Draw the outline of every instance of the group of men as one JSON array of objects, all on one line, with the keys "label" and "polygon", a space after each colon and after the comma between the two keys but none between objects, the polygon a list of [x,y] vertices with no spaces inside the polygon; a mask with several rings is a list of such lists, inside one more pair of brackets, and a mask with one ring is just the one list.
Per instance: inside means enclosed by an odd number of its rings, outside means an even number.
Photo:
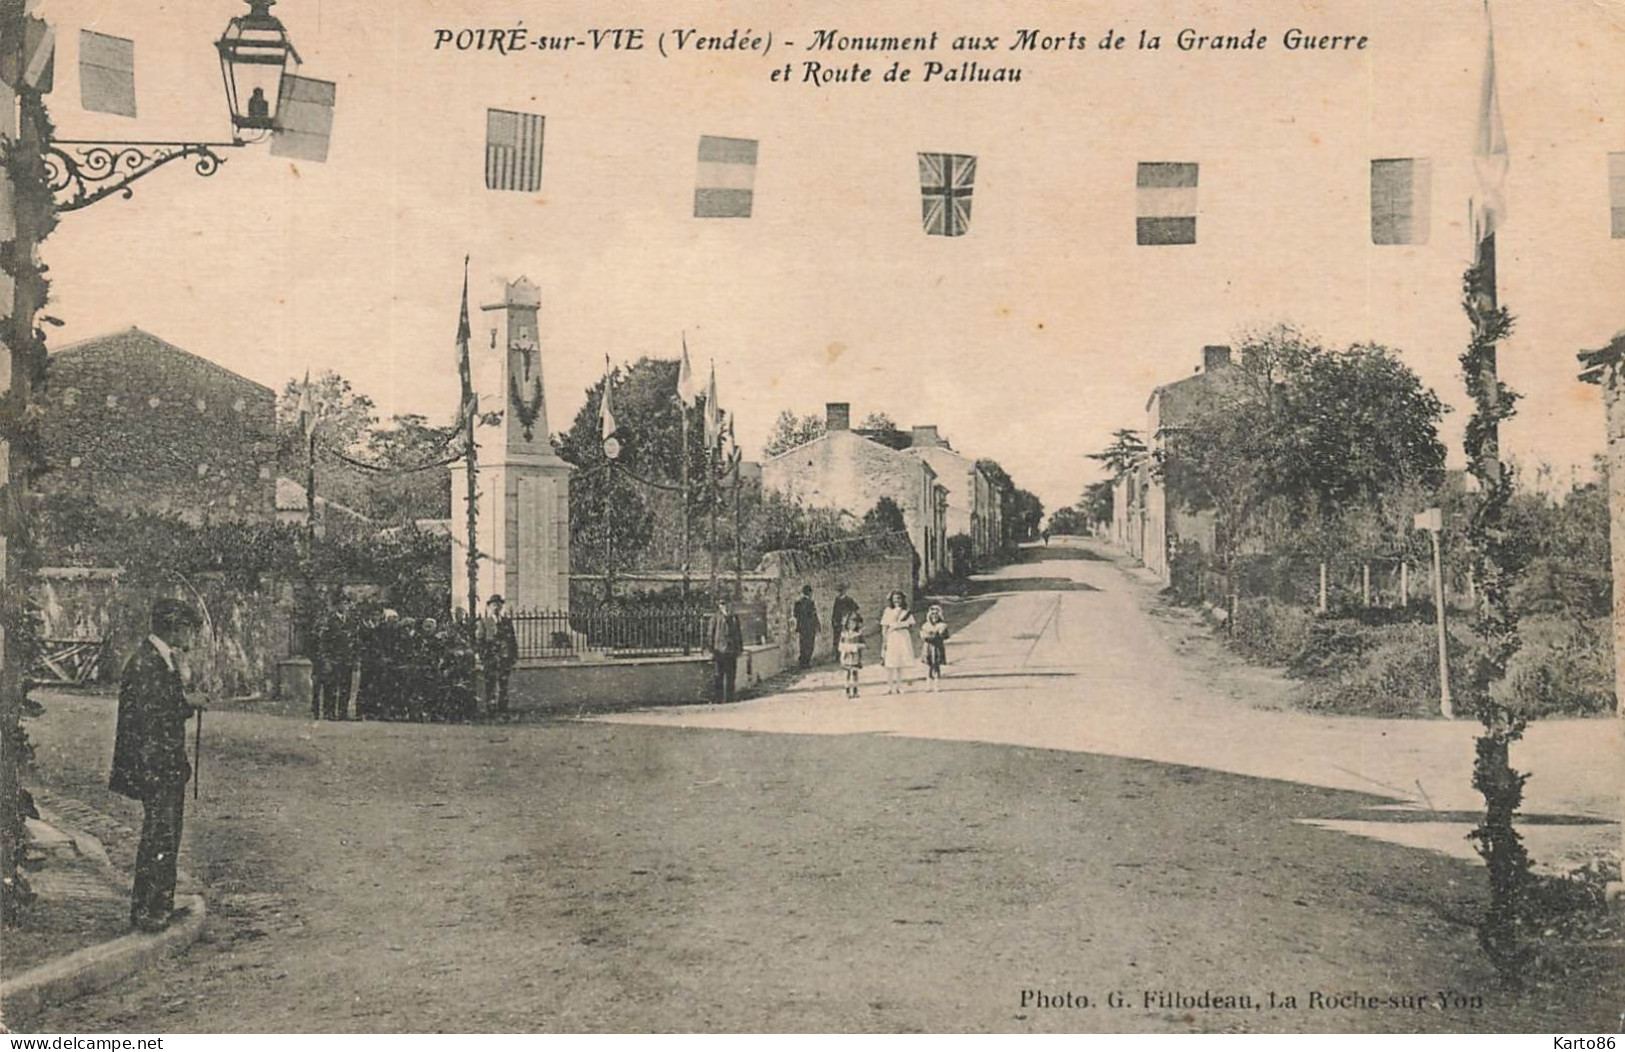
[{"label": "group of men", "polygon": [[[355,693],[358,717],[474,715],[475,655],[485,674],[487,711],[500,715],[508,711],[507,680],[519,654],[515,632],[500,596],[492,596],[476,626],[471,648],[465,621],[453,617],[443,629],[435,619],[405,620],[390,610],[351,610],[336,593],[318,620],[314,636],[313,718],[347,719],[351,694]],[[121,676],[110,789],[143,803],[143,821],[135,865],[130,918],[134,929],[161,932],[173,920],[177,854],[181,840],[186,785],[194,773],[187,756],[186,723],[205,708],[204,696],[190,689],[184,659],[202,619],[187,603],[162,597],[150,608],[149,633],[125,663]]]},{"label": "group of men", "polygon": [[508,678],[518,658],[517,636],[501,595],[491,597],[471,636],[464,611],[454,610],[449,619],[400,617],[396,611],[378,606],[352,607],[335,591],[316,618],[312,633],[312,719],[350,719],[352,696],[356,719],[465,720],[476,716],[476,657],[485,682],[485,711],[498,717],[508,713]]},{"label": "group of men", "polygon": [[[801,596],[793,606],[792,615],[799,642],[798,660],[800,668],[807,668],[812,664],[816,650],[816,642],[821,630],[821,622],[812,587],[805,584],[801,591]],[[846,584],[838,584],[830,616],[830,636],[832,653],[838,653],[840,634],[848,616],[859,611],[858,603],[848,595]]]}]

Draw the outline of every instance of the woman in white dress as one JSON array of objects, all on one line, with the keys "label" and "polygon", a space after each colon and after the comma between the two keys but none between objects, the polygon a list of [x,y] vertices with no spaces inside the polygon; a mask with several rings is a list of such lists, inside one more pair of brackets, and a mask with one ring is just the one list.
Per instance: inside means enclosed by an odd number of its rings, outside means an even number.
[{"label": "woman in white dress", "polygon": [[916,662],[912,631],[917,624],[908,608],[906,597],[901,591],[894,591],[888,599],[887,606],[881,617],[881,624],[883,648],[883,664],[886,670],[888,684],[886,693],[893,694],[901,692],[903,670]]}]

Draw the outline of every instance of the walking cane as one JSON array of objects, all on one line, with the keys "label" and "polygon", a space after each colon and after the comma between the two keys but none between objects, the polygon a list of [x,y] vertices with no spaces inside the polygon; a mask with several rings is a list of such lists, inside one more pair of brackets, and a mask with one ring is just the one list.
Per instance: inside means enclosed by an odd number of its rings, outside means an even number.
[{"label": "walking cane", "polygon": [[196,714],[197,725],[195,729],[193,783],[194,791],[194,802],[198,801],[201,767],[201,737],[204,708],[198,708]]}]

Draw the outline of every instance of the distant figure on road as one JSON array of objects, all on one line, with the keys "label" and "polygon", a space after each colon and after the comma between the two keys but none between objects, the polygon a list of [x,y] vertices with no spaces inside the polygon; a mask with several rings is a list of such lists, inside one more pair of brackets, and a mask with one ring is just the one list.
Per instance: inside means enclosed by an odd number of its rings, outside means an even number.
[{"label": "distant figure on road", "polygon": [[939,690],[943,667],[946,663],[946,645],[950,632],[940,605],[932,605],[929,609],[925,623],[920,628],[922,654],[927,670],[927,677],[931,691]]},{"label": "distant figure on road", "polygon": [[819,617],[811,586],[804,585],[799,599],[795,602],[792,612],[799,643],[798,663],[800,668],[807,668],[811,664],[817,636],[820,630]]},{"label": "distant figure on road", "polygon": [[908,608],[907,600],[902,591],[892,591],[881,619],[883,647],[883,664],[887,671],[887,694],[901,693],[903,670],[916,662],[913,641],[913,630],[917,624]]},{"label": "distant figure on road", "polygon": [[1048,547],[1051,534],[1050,530],[1046,528],[1041,535],[1045,546]]},{"label": "distant figure on road", "polygon": [[845,673],[845,695],[850,699],[858,697],[865,644],[862,638],[863,618],[854,610],[847,615],[844,626],[838,635],[838,656]]},{"label": "distant figure on road", "polygon": [[[859,605],[847,593],[847,584],[841,583],[836,585],[836,598],[833,605],[831,616],[832,642],[839,656],[841,636],[845,630],[848,618],[852,615],[859,613]],[[860,626],[862,620],[860,615]]]},{"label": "distant figure on road", "polygon": [[181,839],[186,784],[193,772],[186,755],[186,721],[204,704],[187,699],[181,669],[181,656],[201,620],[186,603],[163,597],[154,602],[150,616],[150,634],[126,662],[121,677],[114,752],[109,789],[142,802],[144,817],[135,865],[131,907],[131,926],[146,932],[162,931],[169,923],[173,910],[177,854]]},{"label": "distant figure on road", "polygon": [[503,716],[507,714],[509,706],[509,677],[518,657],[518,645],[512,620],[504,611],[504,601],[501,595],[493,595],[487,601],[485,613],[476,627],[476,642],[485,677],[485,706],[488,713]]},{"label": "distant figure on road", "polygon": [[738,658],[743,649],[742,627],[738,615],[732,612],[730,603],[725,597],[717,601],[718,612],[714,619],[709,646],[714,662],[714,702],[734,701]]}]

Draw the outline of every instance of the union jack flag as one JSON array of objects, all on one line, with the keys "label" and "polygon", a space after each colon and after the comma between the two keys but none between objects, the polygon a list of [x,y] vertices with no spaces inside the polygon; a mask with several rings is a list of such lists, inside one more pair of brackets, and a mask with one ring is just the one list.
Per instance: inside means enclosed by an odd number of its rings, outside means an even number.
[{"label": "union jack flag", "polygon": [[918,153],[921,184],[923,225],[926,234],[951,237],[964,235],[968,230],[972,203],[971,198],[976,167],[976,156],[939,153]]}]

